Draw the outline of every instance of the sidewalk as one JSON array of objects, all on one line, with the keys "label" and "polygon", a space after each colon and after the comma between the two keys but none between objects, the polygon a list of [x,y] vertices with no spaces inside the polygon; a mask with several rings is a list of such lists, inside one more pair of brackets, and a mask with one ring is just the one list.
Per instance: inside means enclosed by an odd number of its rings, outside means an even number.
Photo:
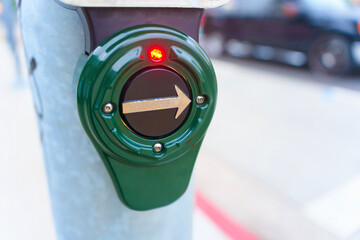
[{"label": "sidewalk", "polygon": [[[213,61],[217,72],[219,88],[219,98],[215,116],[203,145],[198,164],[198,188],[228,214],[262,239],[289,240],[360,240],[360,154],[358,145],[360,141],[360,92],[339,87],[317,81],[317,77],[302,69],[290,68],[265,63],[244,61],[229,59],[229,61]],[[337,79],[348,83],[356,89],[360,83],[357,79],[350,80]]]}]

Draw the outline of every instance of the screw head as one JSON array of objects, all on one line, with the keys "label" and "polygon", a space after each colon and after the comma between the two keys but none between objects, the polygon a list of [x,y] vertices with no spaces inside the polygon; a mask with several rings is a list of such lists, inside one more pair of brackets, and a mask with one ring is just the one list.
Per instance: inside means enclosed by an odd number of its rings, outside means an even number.
[{"label": "screw head", "polygon": [[204,104],[205,100],[205,97],[200,95],[196,97],[196,102],[199,106],[200,105]]},{"label": "screw head", "polygon": [[113,104],[109,102],[110,103],[107,103],[103,105],[103,109],[102,109],[105,114],[109,114],[113,112],[114,108]]},{"label": "screw head", "polygon": [[161,143],[157,143],[153,145],[153,151],[156,153],[160,153],[162,151],[163,147],[163,145]]}]

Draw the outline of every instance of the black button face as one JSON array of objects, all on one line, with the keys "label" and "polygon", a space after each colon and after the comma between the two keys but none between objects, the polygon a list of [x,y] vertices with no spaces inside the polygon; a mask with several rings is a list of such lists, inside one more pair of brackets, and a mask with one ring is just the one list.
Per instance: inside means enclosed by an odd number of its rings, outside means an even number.
[{"label": "black button face", "polygon": [[127,82],[122,91],[119,107],[122,118],[129,128],[139,135],[150,138],[159,138],[167,136],[178,130],[186,119],[191,106],[191,92],[185,79],[174,71],[166,68],[155,67],[146,69],[138,73],[131,79]]}]

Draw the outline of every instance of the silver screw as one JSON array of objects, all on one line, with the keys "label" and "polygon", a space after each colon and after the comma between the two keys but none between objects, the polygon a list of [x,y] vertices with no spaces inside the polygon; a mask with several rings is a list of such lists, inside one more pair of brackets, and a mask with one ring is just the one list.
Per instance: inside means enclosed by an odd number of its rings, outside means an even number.
[{"label": "silver screw", "polygon": [[113,104],[111,103],[108,103],[104,104],[103,108],[103,112],[107,114],[109,114],[113,112],[114,108]]},{"label": "silver screw", "polygon": [[153,151],[156,153],[160,153],[162,151],[163,147],[161,143],[157,143],[153,145]]},{"label": "silver screw", "polygon": [[205,101],[205,97],[200,95],[196,97],[196,102],[198,105],[202,105]]}]

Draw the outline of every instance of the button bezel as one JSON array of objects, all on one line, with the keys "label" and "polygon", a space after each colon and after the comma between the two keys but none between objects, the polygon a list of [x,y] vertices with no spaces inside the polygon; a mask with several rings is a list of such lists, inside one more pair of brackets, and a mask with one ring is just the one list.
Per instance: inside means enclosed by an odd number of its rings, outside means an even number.
[{"label": "button bezel", "polygon": [[[80,77],[78,91],[78,111],[85,129],[91,139],[97,143],[96,147],[110,157],[119,161],[135,164],[154,166],[170,162],[180,157],[201,141],[212,118],[216,102],[217,89],[215,75],[211,62],[197,42],[185,34],[170,28],[159,26],[138,26],[116,34],[95,49],[89,58]],[[191,109],[186,120],[176,132],[168,136],[158,139],[149,139],[139,136],[129,129],[116,106],[112,114],[106,115],[100,110],[104,102],[118,102],[122,90],[128,79],[142,69],[161,65],[177,71],[188,81],[191,92]],[[161,45],[167,53],[163,62],[157,64],[146,58],[146,51],[155,44]],[[200,106],[196,104],[194,97],[201,94],[209,97],[207,103]],[[154,153],[153,146],[157,142],[161,142],[165,149],[159,153]]]}]

